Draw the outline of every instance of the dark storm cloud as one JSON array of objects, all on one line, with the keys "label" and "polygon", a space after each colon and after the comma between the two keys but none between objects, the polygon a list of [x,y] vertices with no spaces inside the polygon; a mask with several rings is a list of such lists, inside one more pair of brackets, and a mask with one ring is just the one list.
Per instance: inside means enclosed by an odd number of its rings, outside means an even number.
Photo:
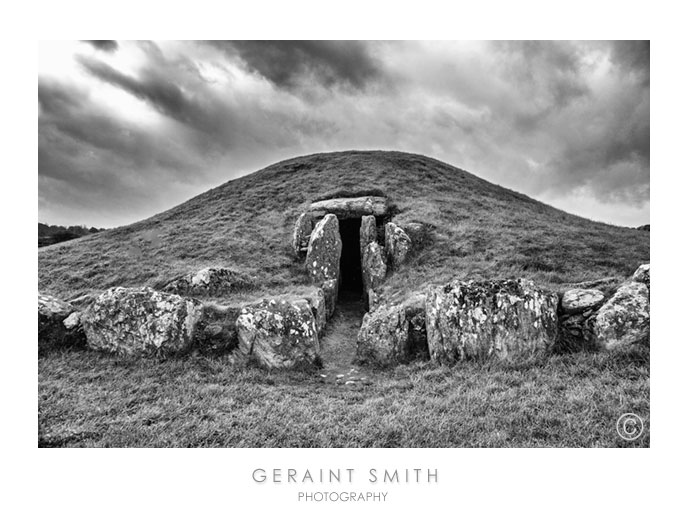
[{"label": "dark storm cloud", "polygon": [[148,102],[161,112],[182,123],[191,125],[199,129],[207,129],[209,120],[208,114],[202,105],[183,93],[182,89],[168,77],[163,77],[154,69],[144,69],[140,78],[135,78],[122,73],[103,62],[83,56],[77,59],[87,71],[103,81],[123,89],[138,98]]},{"label": "dark storm cloud", "polygon": [[295,87],[304,76],[312,75],[324,85],[344,84],[359,89],[365,87],[368,82],[380,77],[380,65],[371,52],[371,44],[360,41],[212,41],[211,44],[232,56],[237,56],[253,71],[258,73],[279,87]]},{"label": "dark storm cloud", "polygon": [[117,41],[113,40],[85,40],[85,42],[91,45],[98,50],[108,52],[112,52],[116,51],[119,47]]},{"label": "dark storm cloud", "polygon": [[[576,210],[576,196],[590,201],[590,218],[616,214],[603,206],[625,209],[629,222],[648,223],[650,143],[649,42],[182,42],[121,42],[117,54],[74,55],[83,77],[70,81],[39,77],[39,197],[45,220],[82,206],[85,216],[97,210],[111,214],[96,221],[86,217],[61,223],[109,224],[107,217],[121,223],[152,214],[233,177],[295,155],[345,149],[396,149],[429,155],[462,167],[494,182]],[[137,104],[140,120],[116,106],[102,106],[101,97],[114,93]],[[129,55],[135,65],[122,67]]]},{"label": "dark storm cloud", "polygon": [[648,82],[650,77],[650,41],[646,40],[622,40],[611,42],[611,60],[618,66],[629,72],[639,75],[644,82]]},{"label": "dark storm cloud", "polygon": [[[152,135],[133,124],[126,124],[90,103],[86,94],[70,86],[48,81],[39,81],[38,94],[42,115],[39,121],[39,136],[51,142],[46,142],[43,151],[61,141],[59,148],[69,148],[69,155],[74,156],[75,149],[87,149],[91,155],[96,150],[123,158],[132,167],[139,169],[155,165],[163,170],[186,171],[192,165],[185,156],[175,152],[175,147],[160,136]],[[48,176],[61,170],[48,167],[41,169]]]}]

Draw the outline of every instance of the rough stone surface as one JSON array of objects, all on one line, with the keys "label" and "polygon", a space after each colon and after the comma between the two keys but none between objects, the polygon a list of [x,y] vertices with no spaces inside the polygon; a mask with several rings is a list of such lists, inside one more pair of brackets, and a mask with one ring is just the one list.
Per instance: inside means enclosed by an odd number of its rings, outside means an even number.
[{"label": "rough stone surface", "polygon": [[196,300],[147,288],[129,288],[115,287],[100,295],[82,316],[82,322],[86,335],[89,348],[123,354],[139,354],[155,356],[163,356],[187,351],[191,348],[197,324],[202,315],[202,304]]},{"label": "rough stone surface", "polygon": [[609,277],[596,280],[574,283],[570,286],[578,288],[589,289],[595,288],[605,292],[612,290],[618,285],[619,285],[622,279],[617,277]]},{"label": "rough stone surface", "polygon": [[360,255],[363,260],[364,252],[369,243],[377,242],[377,230],[375,217],[371,216],[363,216],[361,220],[360,233],[359,232],[360,240]]},{"label": "rough stone surface", "polygon": [[603,303],[605,296],[600,290],[592,289],[584,289],[575,288],[566,291],[563,295],[561,301],[561,305],[562,311],[566,314],[571,314],[582,313],[587,310],[595,308],[599,306]]},{"label": "rough stone surface", "polygon": [[318,286],[327,280],[334,279],[339,280],[339,267],[342,248],[342,243],[339,231],[339,226],[337,217],[329,213],[317,224],[311,235],[306,258],[306,268],[312,284]]},{"label": "rough stone surface", "polygon": [[615,293],[597,312],[594,323],[594,330],[596,342],[598,346],[608,350],[626,349],[647,338],[650,331],[650,314],[649,291],[645,284],[639,282],[631,281],[622,285]]},{"label": "rough stone surface", "polygon": [[338,292],[338,283],[337,279],[330,279],[325,281],[321,284],[321,288],[324,294],[325,299],[326,315],[328,320],[334,314],[337,302]]},{"label": "rough stone surface", "polygon": [[40,353],[55,349],[83,347],[85,343],[85,338],[78,314],[71,305],[52,296],[38,293],[38,349]]},{"label": "rough stone surface", "polygon": [[362,277],[364,290],[367,293],[369,289],[376,290],[383,284],[387,271],[387,267],[383,257],[383,251],[377,242],[371,242],[365,247],[362,263]]},{"label": "rough stone surface", "polygon": [[382,216],[388,213],[388,208],[387,199],[384,197],[370,196],[365,197],[345,198],[338,198],[320,201],[312,203],[309,208],[309,212],[316,218],[329,213],[343,219],[363,217],[364,215]]},{"label": "rough stone surface", "polygon": [[326,303],[324,291],[320,288],[314,288],[312,292],[306,294],[305,298],[308,302],[314,317],[317,331],[319,337],[323,335],[327,321],[328,315],[327,317]]},{"label": "rough stone surface", "polygon": [[632,277],[632,281],[644,283],[650,291],[650,263],[648,264],[644,264],[638,267]]},{"label": "rough stone surface", "polygon": [[398,269],[405,260],[407,255],[411,248],[411,240],[404,230],[392,222],[388,222],[385,227],[385,253],[390,263],[391,269]]},{"label": "rough stone surface", "polygon": [[283,300],[264,300],[259,303],[243,308],[237,320],[237,328],[239,339],[239,349],[244,356],[256,359],[262,365],[269,368],[288,368],[300,366],[320,365],[320,350],[315,320],[309,304],[304,300],[291,302]]},{"label": "rough stone surface", "polygon": [[428,347],[426,338],[425,315],[425,299],[423,295],[412,298],[403,304],[391,306],[380,306],[365,315],[357,339],[357,350],[356,357],[358,361],[384,367],[391,366],[421,358],[428,358]]},{"label": "rough stone surface", "polygon": [[491,357],[504,358],[550,348],[557,334],[557,312],[558,298],[557,294],[538,289],[531,281],[522,279],[508,279],[491,281],[467,281],[455,280],[446,285],[429,289],[426,300],[426,322],[429,350],[432,358],[440,362],[449,364],[473,358],[485,359]]},{"label": "rough stone surface", "polygon": [[596,349],[593,328],[593,322],[595,318],[595,310],[589,309],[582,313],[572,314],[563,314],[559,316],[559,327],[558,348],[563,352],[573,352],[593,350]]},{"label": "rough stone surface", "polygon": [[202,307],[200,316],[196,326],[192,341],[192,348],[204,354],[226,354],[235,351],[238,346],[238,337],[236,327],[236,321],[241,311],[241,307],[206,303]]},{"label": "rough stone surface", "polygon": [[313,217],[308,213],[302,213],[297,219],[294,226],[292,241],[292,248],[296,255],[301,256],[307,251],[310,237],[313,230]]},{"label": "rough stone surface", "polygon": [[99,294],[95,294],[89,293],[90,294],[85,294],[70,300],[69,302],[73,307],[77,308],[84,309],[94,302],[96,298],[97,298]]},{"label": "rough stone surface", "polygon": [[163,287],[163,291],[183,296],[203,297],[204,296],[217,296],[226,294],[253,287],[256,283],[250,277],[244,274],[236,272],[226,268],[216,267],[209,267],[192,274],[187,275],[176,279],[170,282]]}]

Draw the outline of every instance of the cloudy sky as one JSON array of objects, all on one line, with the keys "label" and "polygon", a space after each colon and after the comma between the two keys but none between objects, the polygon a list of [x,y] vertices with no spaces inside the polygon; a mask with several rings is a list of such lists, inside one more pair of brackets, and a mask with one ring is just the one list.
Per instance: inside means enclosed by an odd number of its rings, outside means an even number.
[{"label": "cloudy sky", "polygon": [[155,42],[99,41],[95,42],[41,42],[39,49],[38,102],[38,220],[53,224],[110,227],[131,223],[165,210],[223,182],[293,156],[326,151],[357,149],[403,150],[431,156],[575,214],[614,224],[636,226],[650,222],[649,207],[649,43],[645,42]]}]

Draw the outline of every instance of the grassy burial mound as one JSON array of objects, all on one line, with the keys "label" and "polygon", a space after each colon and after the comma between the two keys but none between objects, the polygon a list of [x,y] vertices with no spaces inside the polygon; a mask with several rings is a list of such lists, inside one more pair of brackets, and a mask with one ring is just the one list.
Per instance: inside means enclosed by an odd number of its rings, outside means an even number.
[{"label": "grassy burial mound", "polygon": [[[650,273],[636,269],[650,259],[649,233],[590,221],[564,212],[430,158],[399,152],[340,152],[293,158],[224,184],[148,220],[39,250],[39,290],[50,326],[71,325],[59,338],[63,344],[83,325],[91,349],[111,351],[115,335],[101,325],[123,308],[131,314],[159,315],[155,320],[126,322],[127,350],[163,345],[169,351],[195,351],[194,355],[164,359],[132,358],[91,351],[47,350],[39,359],[39,445],[306,446],[399,446],[628,445],[615,434],[615,419],[630,409],[648,421],[648,351],[581,352],[442,367],[427,359],[459,361],[500,352],[506,354],[522,343],[544,344],[555,336],[558,317],[572,344],[603,331],[609,343],[621,342],[629,322],[647,335]],[[317,366],[317,371],[270,371],[236,361],[238,352],[272,366],[292,366],[296,349],[299,362]],[[516,339],[500,323],[515,322],[529,333]],[[574,435],[570,426],[575,418],[582,425]],[[234,345],[233,356],[223,356],[229,343]],[[634,274],[633,284],[614,291]],[[359,211],[362,198],[368,206],[366,216]],[[161,332],[160,322],[178,323]],[[75,317],[79,311],[89,307],[87,318]],[[647,434],[635,444],[648,446]]]},{"label": "grassy burial mound", "polygon": [[314,200],[365,195],[383,195],[390,201],[390,215],[401,227],[414,222],[413,248],[405,264],[388,278],[381,291],[381,298],[394,303],[432,283],[445,283],[454,278],[484,278],[527,277],[538,284],[557,289],[574,283],[608,277],[627,277],[650,258],[649,233],[595,222],[564,212],[484,180],[452,166],[427,157],[397,152],[340,152],[301,157],[280,162],[255,173],[224,184],[163,213],[137,223],[39,250],[39,290],[67,299],[113,287],[163,286],[172,280],[210,266],[228,267],[254,280],[230,297],[249,298],[308,284],[302,261],[291,252],[292,229],[297,218]]}]

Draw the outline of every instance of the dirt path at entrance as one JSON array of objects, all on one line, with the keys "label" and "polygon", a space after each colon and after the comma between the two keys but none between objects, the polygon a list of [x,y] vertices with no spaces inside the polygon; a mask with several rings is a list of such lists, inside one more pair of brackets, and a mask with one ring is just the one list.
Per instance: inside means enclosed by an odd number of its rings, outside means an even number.
[{"label": "dirt path at entrance", "polygon": [[367,368],[355,364],[356,339],[365,310],[359,294],[341,294],[335,313],[327,325],[324,337],[320,340],[321,348],[321,354],[324,366],[319,375],[326,383],[350,385],[357,384],[370,384],[372,375]]}]

